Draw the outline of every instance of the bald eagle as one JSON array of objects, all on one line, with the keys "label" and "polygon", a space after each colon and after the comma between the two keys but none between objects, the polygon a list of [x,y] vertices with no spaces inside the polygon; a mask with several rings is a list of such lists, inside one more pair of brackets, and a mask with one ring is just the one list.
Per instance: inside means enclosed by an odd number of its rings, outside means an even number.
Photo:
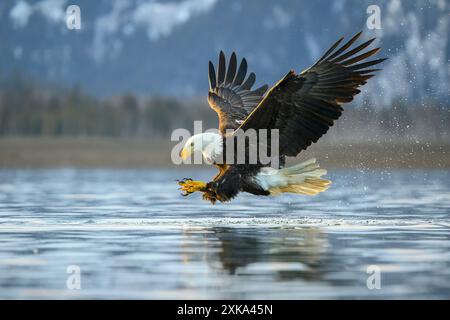
[{"label": "bald eagle", "polygon": [[[219,133],[206,132],[189,137],[180,154],[184,160],[196,151],[201,152],[204,158],[218,167],[219,172],[211,182],[195,181],[186,177],[178,182],[184,196],[198,191],[203,193],[203,198],[210,201],[214,204],[217,200],[223,202],[232,200],[240,191],[265,196],[289,193],[315,195],[326,190],[332,181],[321,178],[327,171],[318,167],[315,158],[290,167],[285,167],[285,157],[294,157],[314,143],[318,141],[341,115],[343,111],[342,104],[350,102],[360,92],[359,88],[379,70],[371,68],[386,59],[365,60],[378,52],[380,48],[365,50],[376,38],[371,39],[357,46],[353,46],[362,33],[361,31],[340,47],[343,37],[333,44],[316,63],[301,73],[290,71],[269,90],[267,84],[252,90],[256,77],[252,71],[247,78],[247,61],[243,58],[238,67],[236,54],[232,53],[227,67],[224,53],[220,51],[217,75],[213,63],[209,61],[209,84],[208,103],[219,116]],[[236,132],[245,132],[252,129],[260,133],[260,129],[277,130],[278,136],[277,168],[261,162],[259,156],[255,162],[237,163],[235,154],[231,160],[223,161],[228,142],[236,138]],[[246,160],[256,151],[246,145],[244,151]],[[273,139],[269,134],[266,139]]]}]

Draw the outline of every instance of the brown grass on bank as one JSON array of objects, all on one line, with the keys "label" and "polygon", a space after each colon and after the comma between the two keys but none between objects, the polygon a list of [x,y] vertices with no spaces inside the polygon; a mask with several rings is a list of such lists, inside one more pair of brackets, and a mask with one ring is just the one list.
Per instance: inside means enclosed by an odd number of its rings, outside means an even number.
[{"label": "brown grass on bank", "polygon": [[[1,137],[0,142],[0,168],[40,168],[63,167],[96,168],[186,168],[186,166],[176,166],[172,164],[170,156],[172,147],[177,143],[161,140],[156,141],[148,140],[127,140],[104,138],[54,138],[18,137]],[[306,151],[301,153],[298,159],[289,159],[288,163],[294,163],[315,156],[322,167],[332,169],[408,168],[427,169],[450,169],[450,145],[429,145],[417,143],[403,143],[399,144],[381,143],[362,144],[338,143],[324,142],[312,146]]]}]

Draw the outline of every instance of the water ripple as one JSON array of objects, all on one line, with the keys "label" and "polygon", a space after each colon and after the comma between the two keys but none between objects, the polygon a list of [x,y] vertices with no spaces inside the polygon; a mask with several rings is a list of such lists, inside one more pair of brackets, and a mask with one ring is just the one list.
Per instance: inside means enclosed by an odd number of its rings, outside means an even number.
[{"label": "water ripple", "polygon": [[[366,298],[450,298],[450,172],[430,171],[357,172],[343,171],[332,173],[333,186],[325,193],[313,198],[290,195],[274,198],[267,198],[245,195],[228,204],[209,205],[198,194],[185,199],[179,195],[174,179],[186,176],[206,180],[215,173],[208,171],[93,170],[0,170],[0,298],[149,298],[196,299],[200,298],[251,299]],[[370,290],[366,287],[368,265],[377,265],[382,272],[382,289]],[[68,265],[78,265],[81,270],[81,290],[69,290],[66,286]]]}]

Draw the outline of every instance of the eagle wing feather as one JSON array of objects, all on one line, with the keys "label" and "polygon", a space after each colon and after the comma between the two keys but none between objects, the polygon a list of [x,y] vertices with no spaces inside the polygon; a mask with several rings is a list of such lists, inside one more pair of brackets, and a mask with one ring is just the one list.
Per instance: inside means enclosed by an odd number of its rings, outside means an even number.
[{"label": "eagle wing feather", "polygon": [[279,138],[280,156],[295,156],[323,136],[341,115],[343,110],[341,105],[352,101],[355,95],[361,92],[359,88],[380,69],[367,69],[387,59],[378,59],[365,62],[361,62],[377,53],[381,48],[377,48],[361,53],[366,48],[375,40],[371,39],[356,47],[346,52],[361,35],[360,31],[346,43],[338,48],[343,39],[339,39],[313,66],[298,74],[293,71],[289,72],[275,85],[269,91],[238,128],[244,130],[251,129],[279,129]]},{"label": "eagle wing feather", "polygon": [[219,55],[219,59],[217,77],[212,61],[209,62],[209,81],[210,87],[208,95],[208,102],[212,109],[218,114],[219,120],[219,129],[224,135],[227,129],[233,130],[238,128],[238,127],[258,104],[267,90],[268,86],[264,85],[255,90],[251,90],[257,78],[252,71],[246,80],[248,66],[245,57],[237,68],[237,55],[233,52],[230,58],[227,70],[225,56],[222,50]]}]

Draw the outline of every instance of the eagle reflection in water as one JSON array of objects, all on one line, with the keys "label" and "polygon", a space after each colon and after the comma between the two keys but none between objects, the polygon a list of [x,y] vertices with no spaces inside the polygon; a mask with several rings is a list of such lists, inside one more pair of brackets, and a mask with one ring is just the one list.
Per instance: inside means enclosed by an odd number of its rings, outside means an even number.
[{"label": "eagle reflection in water", "polygon": [[206,262],[209,268],[217,272],[224,272],[229,275],[247,276],[262,275],[276,276],[280,280],[286,280],[301,279],[307,281],[315,281],[320,280],[326,271],[327,261],[330,257],[329,244],[326,234],[317,228],[311,227],[287,229],[266,229],[257,231],[253,229],[222,227],[215,227],[208,229],[189,228],[184,230],[186,238],[203,237],[202,245],[206,248],[202,248],[203,256],[197,256],[200,251],[190,247],[191,241],[186,241],[183,247],[182,254],[185,262],[201,260]]}]

